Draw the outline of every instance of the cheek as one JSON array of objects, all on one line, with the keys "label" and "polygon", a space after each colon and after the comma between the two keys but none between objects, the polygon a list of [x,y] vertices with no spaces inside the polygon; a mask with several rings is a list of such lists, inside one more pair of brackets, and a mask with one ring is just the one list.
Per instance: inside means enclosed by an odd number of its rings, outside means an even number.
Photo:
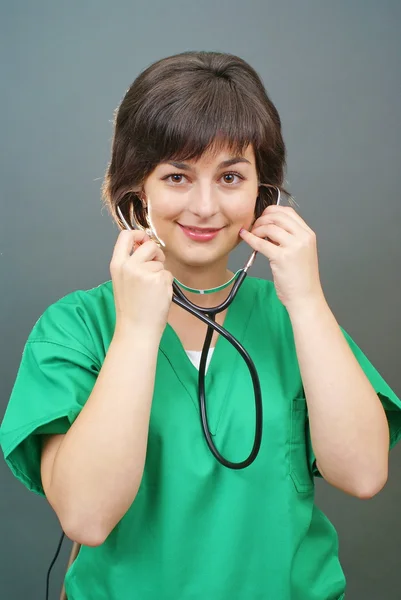
[{"label": "cheek", "polygon": [[177,200],[177,198],[173,198],[171,194],[165,193],[153,193],[152,197],[149,196],[148,205],[148,210],[151,217],[154,222],[161,223],[164,221],[174,220],[179,213],[180,209],[180,204]]},{"label": "cheek", "polygon": [[238,206],[235,212],[235,222],[240,222],[247,225],[254,222],[256,218],[254,212],[255,214],[255,203],[250,202],[245,202]]}]

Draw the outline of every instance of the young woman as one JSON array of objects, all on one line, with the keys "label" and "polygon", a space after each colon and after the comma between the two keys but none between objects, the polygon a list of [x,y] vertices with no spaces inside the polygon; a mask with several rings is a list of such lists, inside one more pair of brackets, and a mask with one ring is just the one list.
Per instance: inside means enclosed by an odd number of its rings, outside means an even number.
[{"label": "young woman", "polygon": [[[9,468],[29,489],[48,498],[67,536],[83,545],[65,580],[68,600],[338,600],[344,597],[345,579],[339,562],[337,532],[314,503],[314,476],[321,476],[334,486],[360,499],[374,496],[386,483],[389,449],[401,436],[401,402],[360,349],[338,324],[327,303],[320,283],[315,233],[292,207],[277,206],[271,186],[283,190],[285,155],[279,116],[255,70],[237,56],[212,52],[187,52],[159,60],[141,73],[128,90],[117,112],[111,160],[104,184],[105,200],[121,230],[110,262],[111,280],[93,289],[74,291],[50,306],[37,321],[26,344],[1,431],[1,443]],[[248,350],[258,372],[263,400],[263,436],[258,456],[245,468],[228,468],[213,456],[202,432],[198,402],[198,366],[208,326],[172,301],[173,279],[196,291],[219,287],[234,277],[227,267],[229,253],[242,241],[270,262],[274,281],[247,276],[230,306],[215,318]],[[214,330],[205,381],[209,428],[215,446],[225,458],[238,463],[249,455],[255,435],[254,395],[247,365],[233,346]],[[188,299],[205,308],[223,303],[234,282],[208,295],[184,290]],[[121,206],[124,219],[140,229],[126,230],[116,207]],[[198,230],[219,230],[212,235]]]}]

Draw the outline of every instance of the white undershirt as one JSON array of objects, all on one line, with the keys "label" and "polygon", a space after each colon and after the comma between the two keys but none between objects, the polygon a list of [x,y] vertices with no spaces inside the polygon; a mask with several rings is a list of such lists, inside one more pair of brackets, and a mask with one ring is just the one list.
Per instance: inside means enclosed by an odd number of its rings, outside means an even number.
[{"label": "white undershirt", "polygon": [[[202,352],[200,351],[189,351],[187,350],[186,352],[191,361],[198,370],[199,370],[200,365],[200,361]],[[208,373],[207,372],[213,352],[215,348],[214,347],[209,349],[206,365],[206,368],[205,373]]]}]

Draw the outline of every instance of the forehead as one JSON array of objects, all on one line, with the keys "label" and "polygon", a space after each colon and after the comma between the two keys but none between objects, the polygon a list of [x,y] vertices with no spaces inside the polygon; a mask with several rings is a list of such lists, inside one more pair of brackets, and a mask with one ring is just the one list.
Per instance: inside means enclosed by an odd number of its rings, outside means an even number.
[{"label": "forehead", "polygon": [[229,163],[234,164],[234,160],[237,160],[245,165],[254,165],[255,161],[255,156],[252,144],[250,144],[240,152],[231,149],[228,144],[219,144],[209,148],[199,157],[183,160],[166,160],[165,162],[169,164],[177,163],[182,164],[184,163],[191,166],[212,166],[216,167],[221,166],[230,166],[222,163]]},{"label": "forehead", "polygon": [[[218,163],[227,159],[238,158],[244,158],[253,164],[254,160],[254,153],[252,145],[250,144],[240,153],[234,151],[230,149],[228,145],[219,146],[210,149],[205,152],[197,161],[213,162]],[[191,162],[197,162],[196,160]]]}]

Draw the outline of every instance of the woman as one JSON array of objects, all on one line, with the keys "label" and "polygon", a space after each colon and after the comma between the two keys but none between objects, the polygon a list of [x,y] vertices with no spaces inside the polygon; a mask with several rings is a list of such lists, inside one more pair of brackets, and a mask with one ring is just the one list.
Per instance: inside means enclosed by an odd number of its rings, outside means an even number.
[{"label": "woman", "polygon": [[[112,279],[93,289],[72,292],[49,307],[34,326],[26,345],[1,431],[2,450],[12,471],[29,489],[47,497],[68,537],[83,544],[65,579],[68,600],[198,600],[208,598],[219,600],[337,600],[344,597],[345,581],[338,557],[338,538],[333,526],[314,504],[314,476],[323,476],[330,484],[360,498],[372,497],[385,485],[389,450],[401,436],[401,402],[348,334],[339,327],[326,302],[319,277],[315,234],[292,207],[276,206],[270,185],[283,190],[285,151],[279,116],[255,71],[237,56],[211,52],[185,52],[156,62],[139,75],[125,95],[117,113],[111,160],[104,184],[105,201],[120,228],[124,228],[116,207],[121,204],[124,218],[141,229],[120,231],[110,265]],[[172,301],[172,278],[195,290],[211,289],[229,282],[233,275],[227,268],[229,254],[242,240],[270,261],[274,282],[247,276],[230,307],[216,318],[247,349],[258,371],[263,399],[263,437],[258,457],[245,469],[226,468],[213,457],[202,435],[198,406],[198,370],[206,325]],[[255,413],[252,386],[246,364],[227,340],[214,332],[208,362],[206,393],[210,431],[221,455],[237,463],[248,456],[253,441]],[[206,308],[222,303],[232,287],[233,282],[212,294],[185,293],[190,300]],[[194,233],[191,228],[218,229],[217,234]]]}]

